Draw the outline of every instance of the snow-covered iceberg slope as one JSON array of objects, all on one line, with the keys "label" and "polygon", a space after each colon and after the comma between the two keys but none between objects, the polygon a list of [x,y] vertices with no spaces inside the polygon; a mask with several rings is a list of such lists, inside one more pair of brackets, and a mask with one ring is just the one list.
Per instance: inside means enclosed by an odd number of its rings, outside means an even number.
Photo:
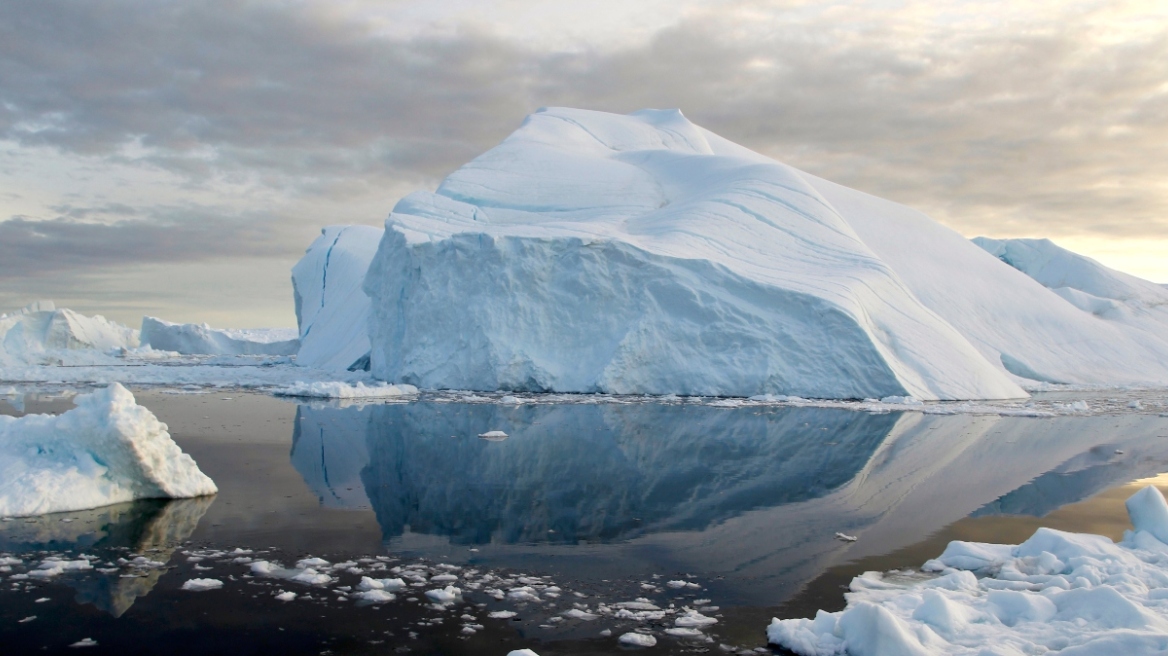
[{"label": "snow-covered iceberg slope", "polygon": [[310,245],[305,255],[292,269],[292,278],[300,341],[297,364],[333,371],[368,370],[370,346],[368,332],[369,298],[362,290],[362,284],[384,231],[370,226],[330,226]]},{"label": "snow-covered iceberg slope", "polygon": [[181,324],[168,322],[157,318],[146,316],[142,320],[141,337],[142,344],[157,350],[176,352],[189,355],[199,354],[214,355],[292,355],[297,353],[300,344],[293,329],[216,329],[204,324]]},{"label": "snow-covered iceberg slope", "polygon": [[[730,142],[689,122],[677,111],[646,110],[626,116],[559,108],[535,112],[505,141],[449,176],[434,193],[414,192],[397,203],[364,284],[372,302],[370,325],[372,372],[379,378],[412,383],[424,388],[509,389],[540,391],[734,395],[777,393],[822,398],[855,398],[909,395],[925,399],[1009,398],[1025,395],[998,363],[987,361],[961,333],[918,299],[904,279],[867,244],[840,211],[799,171]],[[1002,266],[968,242],[992,266]]]},{"label": "snow-covered iceberg slope", "polygon": [[40,301],[15,312],[0,315],[0,364],[6,360],[20,362],[38,358],[49,352],[90,349],[103,350],[114,348],[135,348],[139,346],[139,335],[137,331],[99,316],[87,317],[68,309],[59,309],[50,301]]},{"label": "snow-covered iceberg slope", "polygon": [[925,563],[924,570],[943,573],[940,577],[922,581],[870,572],[853,579],[846,609],[832,614],[820,610],[815,619],[774,620],[768,629],[769,641],[804,656],[883,654],[911,655],[970,654],[1163,654],[1168,644],[1168,543],[1168,506],[1159,490],[1149,485],[1126,502],[1135,528],[1117,545],[1104,536],[1068,533],[1043,527],[1020,546],[953,541],[939,558]]},{"label": "snow-covered iceberg slope", "polygon": [[214,494],[218,490],[212,480],[200,471],[195,461],[175,444],[164,425],[147,409],[136,404],[134,397],[126,388],[116,383],[101,390],[76,397],[76,408],[57,416],[31,415],[19,418],[0,416],[0,516],[24,516],[91,508],[142,498],[184,498]]}]

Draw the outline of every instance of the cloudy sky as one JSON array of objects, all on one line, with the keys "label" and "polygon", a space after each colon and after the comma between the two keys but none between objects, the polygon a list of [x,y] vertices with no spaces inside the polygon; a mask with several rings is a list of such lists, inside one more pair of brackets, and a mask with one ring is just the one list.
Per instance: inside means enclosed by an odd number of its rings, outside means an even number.
[{"label": "cloudy sky", "polygon": [[1168,2],[1048,2],[736,0],[438,0],[230,2],[0,0],[0,312],[39,298],[136,325],[142,314],[235,327],[294,324],[289,269],[324,224],[381,224],[398,198],[415,189],[433,189],[446,174],[506,136],[538,106],[563,105],[619,112],[678,107],[692,120],[724,136],[817,175],[916,207],[968,236],[1044,236],[1117,268],[1168,283]]}]

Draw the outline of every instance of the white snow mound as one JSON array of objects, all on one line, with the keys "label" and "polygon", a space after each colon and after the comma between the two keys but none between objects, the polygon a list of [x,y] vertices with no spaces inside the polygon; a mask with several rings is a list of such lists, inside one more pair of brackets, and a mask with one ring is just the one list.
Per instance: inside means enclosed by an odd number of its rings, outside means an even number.
[{"label": "white snow mound", "polygon": [[368,333],[369,299],[362,289],[362,284],[383,233],[382,229],[366,226],[328,226],[309,247],[304,257],[293,267],[292,278],[301,345],[297,358],[297,364],[331,371],[368,370],[370,345]]},{"label": "white snow mound", "polygon": [[868,572],[852,581],[845,611],[829,613],[820,610],[814,619],[773,620],[767,631],[769,641],[804,656],[887,654],[907,655],[978,654],[1163,654],[1168,644],[1168,545],[1155,536],[1168,534],[1168,506],[1158,489],[1148,486],[1129,499],[1128,506],[1135,527],[1119,545],[1102,536],[1068,533],[1042,527],[1022,545],[999,545],[953,541],[939,558],[925,564],[924,569],[943,573],[930,580]]},{"label": "white snow mound", "polygon": [[28,361],[28,356],[40,356],[47,352],[91,349],[104,350],[115,348],[137,348],[140,342],[138,331],[99,316],[87,317],[66,308],[57,309],[51,301],[40,301],[15,312],[0,315],[0,363],[6,361]]},{"label": "white snow mound", "polygon": [[[883,205],[859,203],[843,211],[817,189],[815,178],[728,141],[689,122],[677,111],[644,110],[627,116],[552,107],[533,114],[507,140],[450,175],[434,193],[416,192],[397,203],[363,285],[372,302],[369,327],[372,373],[380,379],[406,381],[424,388],[748,396],[768,393],[820,398],[915,397],[923,400],[1025,397],[998,362],[987,360],[962,334],[916,297],[902,276],[861,238],[850,222],[853,214],[879,213]],[[982,252],[964,239],[964,248]]]},{"label": "white snow mound", "polygon": [[25,516],[92,508],[142,498],[184,498],[217,493],[215,483],[200,471],[195,461],[174,443],[163,424],[147,409],[136,404],[134,397],[126,388],[116,383],[104,389],[75,397],[76,408],[59,415],[30,415],[19,418],[0,416],[0,516]]},{"label": "white snow mound", "polygon": [[299,348],[299,341],[294,330],[277,328],[257,329],[215,329],[206,324],[178,324],[147,316],[142,320],[141,343],[157,350],[175,352],[187,355],[294,355]]}]

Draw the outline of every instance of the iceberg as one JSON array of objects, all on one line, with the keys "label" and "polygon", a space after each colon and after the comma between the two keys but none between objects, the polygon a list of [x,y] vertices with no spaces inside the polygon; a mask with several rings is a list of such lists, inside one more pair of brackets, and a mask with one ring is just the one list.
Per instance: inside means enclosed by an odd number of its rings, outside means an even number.
[{"label": "iceberg", "polygon": [[368,370],[370,347],[368,333],[369,299],[361,288],[367,271],[383,235],[383,229],[366,226],[330,226],[310,245],[305,255],[292,269],[292,278],[300,341],[297,364],[331,371]]},{"label": "iceberg", "polygon": [[39,301],[15,312],[0,315],[0,363],[6,360],[26,361],[30,358],[37,359],[47,353],[65,351],[88,350],[105,350],[119,348],[137,348],[140,341],[138,331],[106,319],[100,315],[89,317],[65,308],[57,309],[52,301]]},{"label": "iceberg", "polygon": [[957,330],[915,296],[910,286],[850,225],[850,214],[878,211],[862,205],[841,212],[816,187],[812,177],[695,126],[677,111],[644,110],[627,116],[560,108],[539,110],[502,143],[450,175],[434,193],[416,191],[396,204],[363,285],[372,302],[369,327],[372,372],[377,378],[410,383],[423,388],[747,396],[769,393],[824,398],[910,396],[921,400],[1025,397],[1000,364],[988,360]]},{"label": "iceberg", "polygon": [[293,329],[216,329],[204,324],[178,324],[147,316],[142,320],[141,337],[142,344],[157,350],[175,352],[187,355],[295,355],[299,347],[299,341]]},{"label": "iceberg", "polygon": [[149,410],[136,404],[133,395],[118,383],[75,398],[76,408],[59,415],[30,415],[18,418],[0,416],[0,516],[15,517],[87,509],[144,498],[189,498],[217,493],[215,484],[171,438],[166,427]]},{"label": "iceberg", "polygon": [[853,579],[845,610],[833,613],[819,611],[814,619],[774,619],[767,630],[769,641],[802,656],[826,656],[840,654],[983,654],[991,644],[994,653],[1133,654],[1161,654],[1168,646],[1168,611],[1162,601],[1168,597],[1168,546],[1155,536],[1168,534],[1168,506],[1159,490],[1149,486],[1134,495],[1127,503],[1135,528],[1118,544],[1105,537],[1041,528],[1022,545],[997,545],[953,541],[940,557],[925,564],[923,570],[941,573],[932,579],[900,572],[887,575],[871,571]]}]

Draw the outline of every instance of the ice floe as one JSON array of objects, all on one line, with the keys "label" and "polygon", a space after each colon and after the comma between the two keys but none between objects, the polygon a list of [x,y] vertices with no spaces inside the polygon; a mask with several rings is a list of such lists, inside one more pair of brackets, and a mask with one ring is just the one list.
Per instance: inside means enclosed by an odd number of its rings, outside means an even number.
[{"label": "ice floe", "polygon": [[295,355],[299,348],[299,340],[294,329],[215,329],[206,324],[178,324],[147,316],[142,319],[141,343],[154,349],[188,355]]},{"label": "ice floe", "polygon": [[136,404],[134,397],[125,387],[115,383],[103,389],[75,397],[76,408],[57,416],[31,415],[19,418],[0,416],[0,516],[23,516],[90,508],[142,498],[182,498],[214,494],[217,490],[213,481],[200,471],[195,461],[175,444],[164,425],[147,409]]},{"label": "ice floe", "polygon": [[394,385],[383,383],[377,383],[368,385],[358,382],[351,384],[335,381],[316,381],[312,382],[298,381],[291,385],[273,390],[273,394],[280,396],[337,399],[376,399],[410,397],[415,397],[418,393],[418,388],[406,384]]},{"label": "ice floe", "polygon": [[1160,491],[1150,485],[1131,497],[1127,504],[1134,526],[1119,544],[1099,535],[1067,533],[1043,527],[1021,545],[999,545],[953,541],[939,558],[926,562],[922,571],[941,574],[931,578],[925,574],[868,572],[852,581],[845,610],[832,613],[820,611],[814,619],[774,619],[767,631],[770,642],[805,656],[824,656],[840,654],[1026,654],[1039,653],[1086,654],[1121,653],[1134,655],[1163,653],[1168,646],[1168,545],[1156,537],[1168,535],[1168,505]]}]

